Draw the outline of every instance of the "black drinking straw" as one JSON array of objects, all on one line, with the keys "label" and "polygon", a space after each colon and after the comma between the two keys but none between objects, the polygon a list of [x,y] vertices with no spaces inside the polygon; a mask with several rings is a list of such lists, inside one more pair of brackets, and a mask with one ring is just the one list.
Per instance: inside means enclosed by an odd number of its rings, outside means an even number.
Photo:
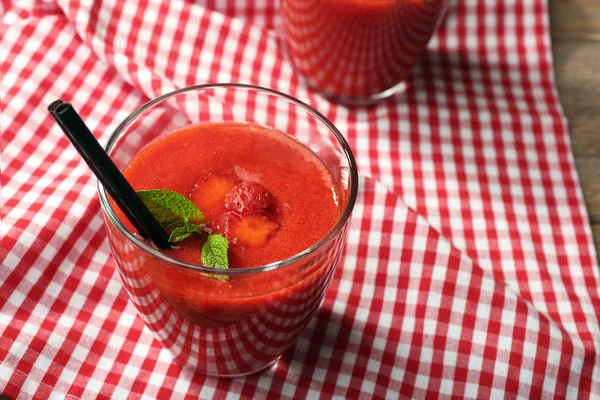
[{"label": "black drinking straw", "polygon": [[108,192],[136,229],[144,238],[152,240],[157,247],[167,249],[171,247],[168,240],[169,236],[160,225],[101,146],[70,103],[66,103],[61,100],[56,100],[48,106],[48,110],[79,153]]}]

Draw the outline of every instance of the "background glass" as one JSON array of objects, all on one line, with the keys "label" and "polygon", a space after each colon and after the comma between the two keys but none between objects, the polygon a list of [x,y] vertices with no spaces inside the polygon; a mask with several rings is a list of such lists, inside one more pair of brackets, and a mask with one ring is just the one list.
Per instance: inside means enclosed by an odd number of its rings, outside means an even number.
[{"label": "background glass", "polygon": [[427,44],[446,13],[449,1],[445,0],[280,0],[284,31],[288,53],[297,70],[309,85],[330,99],[344,103],[371,103],[390,96],[404,89],[404,81],[412,68],[426,48]]}]

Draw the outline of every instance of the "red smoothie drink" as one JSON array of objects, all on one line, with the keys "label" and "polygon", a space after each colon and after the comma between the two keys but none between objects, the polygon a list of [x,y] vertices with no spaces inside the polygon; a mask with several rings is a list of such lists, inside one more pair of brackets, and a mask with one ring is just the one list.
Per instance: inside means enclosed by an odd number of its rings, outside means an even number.
[{"label": "red smoothie drink", "polygon": [[[182,128],[158,138],[136,155],[123,172],[126,178],[136,190],[151,189],[168,189],[182,194],[191,199],[204,214],[206,224],[211,230],[226,234],[250,220],[258,225],[247,233],[260,243],[252,244],[241,243],[244,237],[236,237],[234,232],[230,233],[229,268],[244,268],[261,266],[290,257],[308,248],[324,237],[335,224],[340,215],[336,185],[328,170],[313,152],[292,138],[277,131],[256,125],[236,123],[211,123]],[[235,187],[244,182],[257,182],[271,194],[272,203],[265,212],[242,213],[226,208],[226,195]],[[205,236],[197,236],[179,243],[176,248],[166,252],[170,256],[191,263],[200,263],[200,253]],[[261,229],[274,230],[262,234]],[[207,280],[207,284],[214,285],[213,281]],[[226,222],[230,229],[226,233]]]},{"label": "red smoothie drink", "polygon": [[328,96],[343,102],[369,102],[384,98],[403,88],[401,83],[406,79],[411,69],[425,49],[436,28],[444,15],[448,6],[448,0],[281,0],[281,8],[288,51],[296,68],[311,86]]},{"label": "red smoothie drink", "polygon": [[[348,224],[339,222],[344,217],[356,189],[343,182],[348,176],[336,174],[319,155],[291,136],[280,131],[253,123],[226,122],[195,123],[161,134],[139,149],[123,169],[124,175],[173,239],[173,249],[159,251],[141,237],[116,206],[108,200],[117,222],[104,210],[110,244],[123,282],[140,315],[155,336],[173,355],[177,361],[204,373],[221,376],[239,376],[263,369],[278,359],[299,335],[317,309],[330,283],[345,242]],[[168,218],[153,206],[174,201]],[[172,218],[193,209],[183,222],[172,223]]]}]

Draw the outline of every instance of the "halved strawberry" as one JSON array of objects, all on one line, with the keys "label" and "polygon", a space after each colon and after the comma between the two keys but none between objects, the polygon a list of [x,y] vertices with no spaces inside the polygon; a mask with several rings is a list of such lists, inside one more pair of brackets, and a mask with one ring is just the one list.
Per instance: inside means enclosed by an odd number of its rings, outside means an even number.
[{"label": "halved strawberry", "polygon": [[191,196],[191,200],[199,209],[205,213],[218,212],[222,206],[225,196],[235,187],[237,183],[234,177],[228,175],[216,174],[209,174],[208,176],[197,182]]},{"label": "halved strawberry", "polygon": [[255,213],[240,215],[232,212],[228,212],[223,216],[222,227],[226,237],[232,242],[241,246],[258,247],[264,246],[277,230],[279,227],[279,223],[265,213]]},{"label": "halved strawberry", "polygon": [[269,208],[273,201],[273,195],[263,186],[256,182],[244,182],[237,185],[226,195],[225,202],[225,207],[240,214],[246,214],[263,211]]}]

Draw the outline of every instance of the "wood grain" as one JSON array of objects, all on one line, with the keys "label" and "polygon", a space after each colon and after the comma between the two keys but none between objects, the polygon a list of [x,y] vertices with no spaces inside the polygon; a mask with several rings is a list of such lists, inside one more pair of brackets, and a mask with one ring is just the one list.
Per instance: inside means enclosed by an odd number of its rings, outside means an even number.
[{"label": "wood grain", "polygon": [[585,39],[600,40],[600,19],[598,18],[600,14],[600,1],[594,0],[550,0],[550,20],[552,28],[552,36],[561,39],[572,39],[581,40]]},{"label": "wood grain", "polygon": [[597,254],[600,254],[600,0],[549,0],[550,20],[555,73],[556,81],[563,110],[568,120],[575,159],[592,227]]},{"label": "wood grain", "polygon": [[568,119],[574,152],[576,157],[600,157],[600,41],[565,39],[553,39],[553,48],[555,75],[561,102],[565,113]]},{"label": "wood grain", "polygon": [[582,186],[588,212],[592,224],[600,224],[600,157],[596,158],[588,157],[575,157],[576,164]]},{"label": "wood grain", "polygon": [[600,247],[600,224],[595,224],[591,226],[593,227],[592,228],[595,244],[596,249],[599,249]]}]

